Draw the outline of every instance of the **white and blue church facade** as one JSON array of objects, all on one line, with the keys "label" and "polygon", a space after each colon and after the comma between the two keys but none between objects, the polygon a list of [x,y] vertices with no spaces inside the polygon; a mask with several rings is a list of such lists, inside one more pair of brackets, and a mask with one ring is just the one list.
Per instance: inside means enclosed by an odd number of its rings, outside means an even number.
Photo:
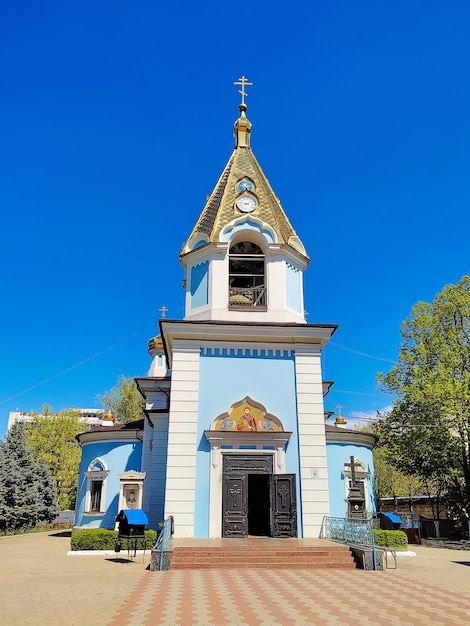
[{"label": "white and blue church facade", "polygon": [[[114,527],[114,519],[132,491],[137,506],[145,511],[151,528],[157,528],[164,519],[173,516],[176,537],[239,537],[257,535],[281,537],[318,537],[324,516],[347,517],[351,476],[351,458],[364,501],[365,515],[375,514],[372,450],[375,436],[344,428],[344,424],[328,425],[323,400],[333,382],[322,379],[321,353],[337,328],[335,324],[307,324],[304,311],[303,278],[310,258],[251,150],[251,130],[242,93],[239,117],[235,123],[235,149],[180,253],[186,294],[184,319],[160,319],[160,334],[148,342],[152,363],[147,376],[135,380],[146,401],[146,420],[141,424],[97,430],[81,435],[82,455],[76,517],[76,527]],[[100,493],[99,512],[92,500],[96,490]]]}]

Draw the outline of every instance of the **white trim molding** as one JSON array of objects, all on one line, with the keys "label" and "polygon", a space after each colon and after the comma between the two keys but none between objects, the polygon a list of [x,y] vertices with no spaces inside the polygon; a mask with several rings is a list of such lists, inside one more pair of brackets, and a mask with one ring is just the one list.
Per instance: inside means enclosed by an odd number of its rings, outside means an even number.
[{"label": "white trim molding", "polygon": [[[89,464],[88,469],[84,474],[87,478],[87,484],[85,500],[85,506],[84,513],[94,515],[105,515],[107,505],[106,500],[106,495],[107,479],[109,472],[106,465],[103,460],[97,457]],[[101,487],[99,511],[91,511],[91,487],[93,482],[97,482],[101,480]],[[101,466],[97,469],[94,469],[98,466]]]},{"label": "white trim molding", "polygon": [[[119,499],[118,510],[133,508],[142,509],[142,503],[143,489],[146,473],[132,470],[131,470],[118,474],[119,484]],[[132,491],[134,494],[134,501],[132,505],[127,501]]]}]

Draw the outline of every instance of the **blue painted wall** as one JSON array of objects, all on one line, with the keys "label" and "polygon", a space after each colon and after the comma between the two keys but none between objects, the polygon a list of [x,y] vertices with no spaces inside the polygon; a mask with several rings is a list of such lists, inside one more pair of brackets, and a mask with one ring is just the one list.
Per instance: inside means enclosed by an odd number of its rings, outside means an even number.
[{"label": "blue painted wall", "polygon": [[330,498],[330,515],[333,517],[343,517],[347,516],[346,492],[343,471],[345,462],[349,462],[350,456],[354,456],[365,464],[370,473],[368,480],[368,500],[366,503],[366,508],[371,515],[375,515],[376,509],[374,486],[374,469],[373,464],[372,449],[363,445],[353,445],[334,442],[329,442],[327,446],[328,479]]},{"label": "blue painted wall", "polygon": [[[115,528],[115,518],[118,514],[119,486],[118,473],[130,470],[141,471],[141,465],[142,445],[140,441],[91,442],[82,446],[82,456],[79,471],[79,481],[77,495],[75,525],[85,528]],[[106,490],[105,515],[90,515],[84,513],[86,492],[88,479],[85,475],[91,462],[100,457],[109,472],[107,478]]]},{"label": "blue painted wall", "polygon": [[[264,405],[267,411],[275,415],[282,421],[285,430],[293,432],[286,450],[286,472],[299,475],[296,400],[295,385],[295,366],[293,356],[281,356],[279,352],[263,356],[242,356],[240,350],[238,357],[233,350],[229,354],[225,351],[216,356],[202,353],[200,363],[198,432],[198,445],[196,465],[196,490],[195,537],[208,537],[209,528],[210,445],[204,434],[204,430],[210,428],[212,420],[225,411],[235,402],[247,396]],[[299,490],[299,479],[296,486]]]},{"label": "blue painted wall", "polygon": [[191,298],[191,310],[208,304],[208,280],[209,262],[207,261],[203,263],[192,267],[191,270],[190,288]]},{"label": "blue painted wall", "polygon": [[301,271],[290,263],[286,263],[286,278],[287,300],[287,305],[294,310],[301,312]]}]

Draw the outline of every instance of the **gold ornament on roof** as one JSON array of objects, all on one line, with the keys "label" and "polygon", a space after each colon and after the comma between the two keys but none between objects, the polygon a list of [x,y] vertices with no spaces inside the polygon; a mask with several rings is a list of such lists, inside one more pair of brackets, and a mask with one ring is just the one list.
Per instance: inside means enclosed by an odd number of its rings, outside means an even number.
[{"label": "gold ornament on roof", "polygon": [[341,425],[346,425],[347,422],[341,414],[341,411],[342,405],[337,405],[338,410],[338,414],[335,420],[335,424],[336,426]]}]

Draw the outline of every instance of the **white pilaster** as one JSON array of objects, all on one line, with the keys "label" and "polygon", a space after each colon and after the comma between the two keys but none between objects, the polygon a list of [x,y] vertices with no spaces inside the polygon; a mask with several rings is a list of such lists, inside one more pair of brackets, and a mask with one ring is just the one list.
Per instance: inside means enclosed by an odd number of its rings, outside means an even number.
[{"label": "white pilaster", "polygon": [[195,483],[197,435],[199,367],[200,351],[194,345],[177,339],[173,345],[171,397],[169,420],[165,507],[165,518],[171,515],[175,518],[175,537],[194,537]]},{"label": "white pilaster", "polygon": [[324,414],[320,349],[310,345],[305,347],[297,346],[295,355],[298,414],[299,453],[300,459],[300,482],[302,505],[302,521],[304,537],[319,537],[323,516],[329,516],[329,499]]}]

